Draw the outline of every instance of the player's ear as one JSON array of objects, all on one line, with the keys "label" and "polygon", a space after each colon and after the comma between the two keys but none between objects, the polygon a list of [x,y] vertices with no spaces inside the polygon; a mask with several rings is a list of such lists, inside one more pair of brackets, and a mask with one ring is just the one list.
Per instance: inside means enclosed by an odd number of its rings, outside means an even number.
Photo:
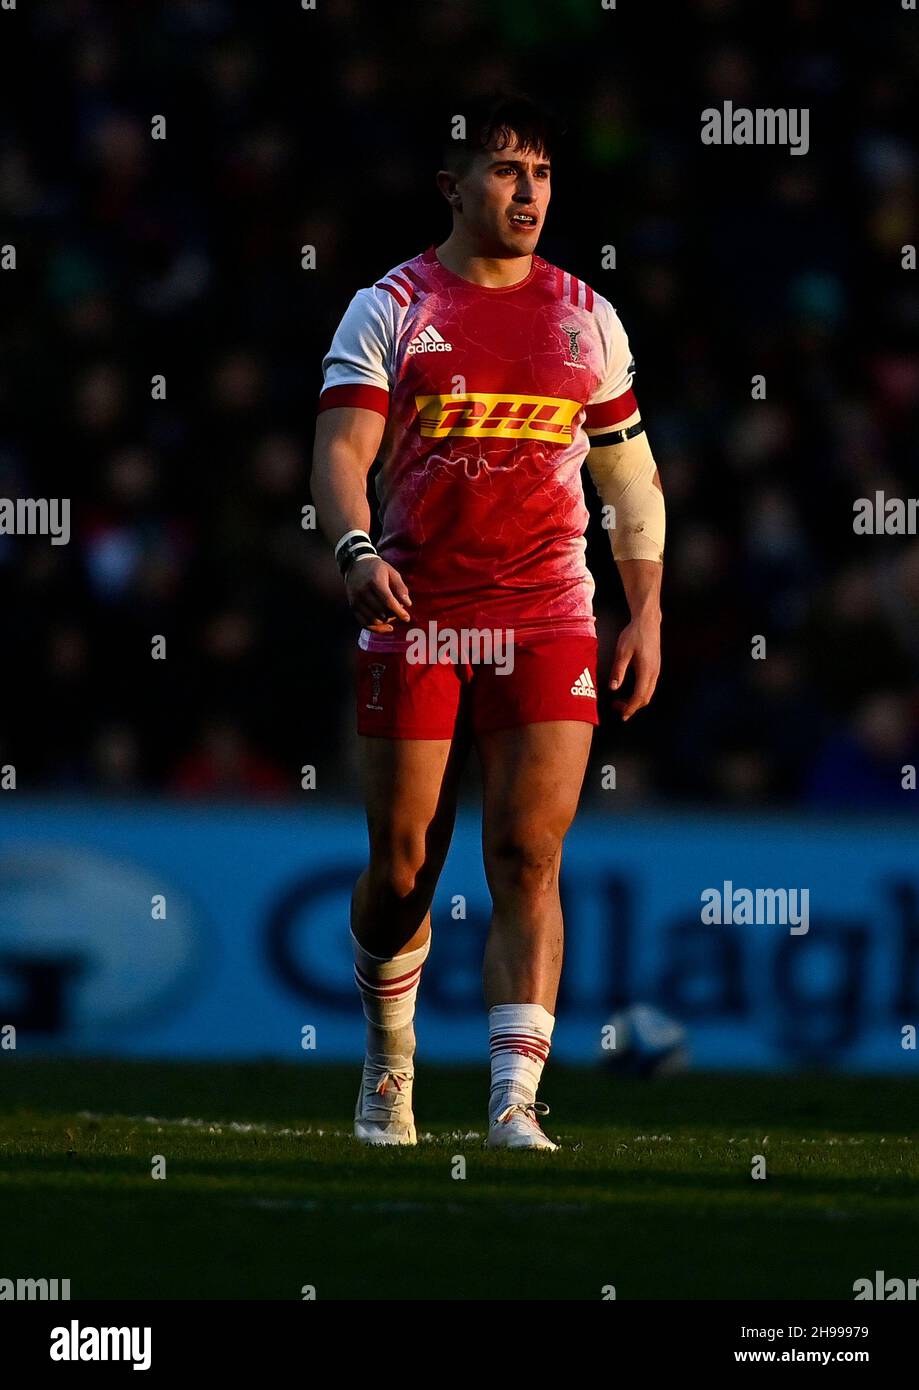
[{"label": "player's ear", "polygon": [[437,185],[444,197],[453,208],[461,211],[461,201],[457,186],[457,180],[455,175],[445,170],[439,170],[436,176]]}]

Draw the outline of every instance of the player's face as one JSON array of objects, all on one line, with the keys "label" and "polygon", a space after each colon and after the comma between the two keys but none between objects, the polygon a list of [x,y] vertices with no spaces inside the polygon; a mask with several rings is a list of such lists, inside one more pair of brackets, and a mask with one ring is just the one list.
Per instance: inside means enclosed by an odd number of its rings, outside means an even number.
[{"label": "player's face", "polygon": [[523,151],[516,142],[499,151],[484,151],[476,156],[467,174],[458,180],[457,189],[462,199],[462,212],[467,229],[479,243],[482,255],[521,256],[534,252],[543,224],[550,199],[550,163],[544,152]]}]

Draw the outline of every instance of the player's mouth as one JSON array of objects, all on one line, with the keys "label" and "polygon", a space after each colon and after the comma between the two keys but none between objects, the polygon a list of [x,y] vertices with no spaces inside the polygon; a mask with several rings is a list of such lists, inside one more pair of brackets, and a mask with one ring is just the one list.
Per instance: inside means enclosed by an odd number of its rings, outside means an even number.
[{"label": "player's mouth", "polygon": [[536,228],[538,224],[538,218],[536,214],[528,213],[513,213],[508,215],[508,219],[514,228],[520,230],[532,230]]}]

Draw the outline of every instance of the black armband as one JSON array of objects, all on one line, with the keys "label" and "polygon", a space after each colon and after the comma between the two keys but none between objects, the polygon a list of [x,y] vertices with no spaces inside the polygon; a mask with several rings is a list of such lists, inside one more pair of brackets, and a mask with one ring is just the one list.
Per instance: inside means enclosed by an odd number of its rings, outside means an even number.
[{"label": "black armband", "polygon": [[627,428],[611,432],[598,436],[589,436],[589,447],[604,447],[623,443],[644,431],[645,427],[643,421],[639,421]]}]

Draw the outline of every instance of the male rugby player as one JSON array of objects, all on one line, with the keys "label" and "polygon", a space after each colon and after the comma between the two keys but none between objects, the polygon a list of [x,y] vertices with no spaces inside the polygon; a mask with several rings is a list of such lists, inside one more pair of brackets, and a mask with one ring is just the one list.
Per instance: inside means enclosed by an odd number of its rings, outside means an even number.
[{"label": "male rugby player", "polygon": [[[367,1049],[353,1130],[367,1144],[416,1143],[412,1098],[415,1000],[431,937],[430,906],[453,831],[458,778],[471,739],[483,769],[483,859],[494,910],[483,963],[492,1059],[488,1143],[492,1147],[556,1149],[538,1121],[549,1110],[535,1098],[553,1031],[564,935],[558,885],[562,843],[576,810],[597,718],[594,584],[585,564],[587,514],[579,471],[585,458],[602,502],[632,618],[619,637],[609,686],[618,690],[631,666],[635,687],[615,706],[625,720],[650,701],[659,673],[664,506],[660,482],[631,387],[634,366],[625,332],[612,306],[589,286],[534,254],[549,205],[553,126],[528,99],[512,97],[467,105],[465,139],[447,142],[437,184],[453,212],[452,234],[356,292],[324,360],[311,489],[324,533],[335,548],[353,614],[360,624],[357,708],[371,856],[354,889],[351,922],[356,978],[367,1023]],[[378,454],[382,535],[374,547],[366,478]],[[486,660],[473,648],[484,632]]]}]

